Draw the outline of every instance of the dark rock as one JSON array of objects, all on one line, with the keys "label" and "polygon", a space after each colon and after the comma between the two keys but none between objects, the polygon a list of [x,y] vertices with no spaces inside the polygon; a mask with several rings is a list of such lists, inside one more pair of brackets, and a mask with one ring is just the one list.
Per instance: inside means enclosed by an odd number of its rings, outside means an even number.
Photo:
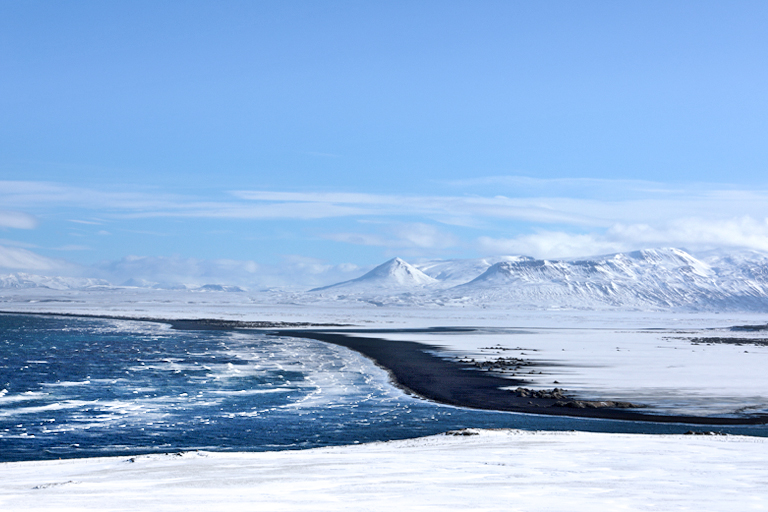
[{"label": "dark rock", "polygon": [[445,433],[446,435],[457,436],[470,436],[479,435],[479,432],[464,428],[466,429],[455,430],[449,431]]}]

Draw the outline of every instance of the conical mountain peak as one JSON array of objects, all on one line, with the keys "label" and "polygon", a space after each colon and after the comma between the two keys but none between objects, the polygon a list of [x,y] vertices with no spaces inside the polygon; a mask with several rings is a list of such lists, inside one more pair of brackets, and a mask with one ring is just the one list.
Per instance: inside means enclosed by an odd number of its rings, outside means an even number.
[{"label": "conical mountain peak", "polygon": [[412,265],[401,259],[396,257],[378,266],[359,278],[325,287],[316,289],[311,291],[319,291],[331,289],[342,289],[352,292],[374,292],[379,289],[406,288],[416,288],[431,285],[439,281],[427,275]]}]

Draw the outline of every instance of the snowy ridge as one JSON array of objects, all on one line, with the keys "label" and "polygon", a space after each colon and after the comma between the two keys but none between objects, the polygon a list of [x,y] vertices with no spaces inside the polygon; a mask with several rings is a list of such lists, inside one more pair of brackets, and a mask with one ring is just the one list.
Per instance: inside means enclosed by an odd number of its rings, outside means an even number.
[{"label": "snowy ridge", "polygon": [[414,266],[399,258],[393,258],[362,276],[355,279],[311,290],[311,292],[330,291],[337,291],[346,293],[369,294],[376,294],[383,290],[391,291],[396,290],[413,290],[437,284],[439,281],[429,276]]},{"label": "snowy ridge", "polygon": [[525,258],[515,261],[497,263],[477,278],[456,288],[458,292],[488,297],[490,299],[569,307],[626,306],[643,308],[648,306],[663,307],[688,305],[704,298],[713,299],[722,298],[717,289],[717,277],[710,267],[682,251],[675,249],[660,249],[639,251],[593,259],[573,261],[554,261]]},{"label": "snowy ridge", "polygon": [[754,252],[730,254],[713,253],[700,260],[682,250],[674,248],[649,249],[576,260],[542,260],[524,256],[511,256],[470,260],[429,261],[414,267],[399,259],[391,260],[358,279],[320,289],[336,289],[376,298],[384,303],[501,305],[535,309],[613,309],[652,310],[678,308],[715,311],[723,309],[731,310],[768,311],[768,256]]},{"label": "snowy ridge", "polygon": [[690,307],[697,309],[735,308],[740,309],[768,309],[768,280],[759,283],[750,275],[755,273],[753,266],[723,266],[718,270],[677,248],[645,250],[575,261],[555,261],[526,258],[513,262],[499,262],[472,281],[454,288],[452,292],[487,300],[511,302],[542,307],[589,308],[613,307],[639,309]]}]

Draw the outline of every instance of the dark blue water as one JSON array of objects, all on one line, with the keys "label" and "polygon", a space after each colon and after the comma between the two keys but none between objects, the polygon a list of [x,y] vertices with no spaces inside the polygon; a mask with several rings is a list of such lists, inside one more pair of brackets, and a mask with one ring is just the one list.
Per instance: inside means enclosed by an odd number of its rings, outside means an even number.
[{"label": "dark blue water", "polygon": [[[423,436],[465,427],[664,433],[678,433],[705,427],[552,417],[471,410],[439,405],[406,395],[389,384],[387,374],[358,353],[312,340],[273,337],[259,334],[210,331],[174,331],[160,324],[76,318],[0,315],[0,461],[8,461],[163,452],[197,449],[226,451],[294,449]],[[711,430],[752,435],[768,436],[766,426],[715,427]]]}]

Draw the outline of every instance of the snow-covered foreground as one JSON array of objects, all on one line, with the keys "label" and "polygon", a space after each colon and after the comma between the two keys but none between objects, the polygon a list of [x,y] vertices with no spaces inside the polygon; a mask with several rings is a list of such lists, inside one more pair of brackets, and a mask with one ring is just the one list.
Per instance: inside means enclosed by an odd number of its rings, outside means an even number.
[{"label": "snow-covered foreground", "polygon": [[663,436],[503,430],[499,431],[473,431],[479,435],[443,435],[403,441],[297,451],[250,453],[196,453],[38,462],[7,463],[0,465],[0,510],[21,510],[208,510],[315,510],[533,510],[542,511],[691,510],[724,511],[768,510],[768,440],[735,436]]}]

